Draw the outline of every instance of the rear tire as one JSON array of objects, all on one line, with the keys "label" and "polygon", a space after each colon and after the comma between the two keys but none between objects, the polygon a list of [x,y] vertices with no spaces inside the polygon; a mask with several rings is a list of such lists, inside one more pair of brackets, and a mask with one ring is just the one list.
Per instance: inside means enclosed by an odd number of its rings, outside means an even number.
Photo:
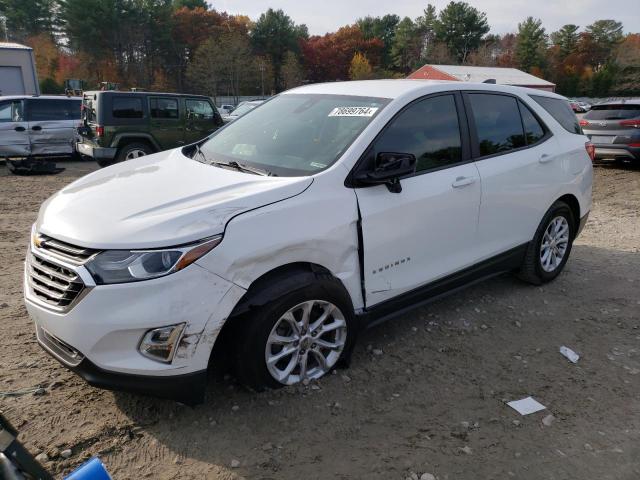
[{"label": "rear tire", "polygon": [[125,145],[119,149],[116,155],[115,162],[118,163],[128,160],[132,160],[153,153],[153,149],[147,143],[139,142],[134,142]]},{"label": "rear tire", "polygon": [[558,201],[552,205],[543,218],[532,241],[530,242],[518,276],[522,280],[535,285],[539,285],[552,281],[560,274],[567,262],[572,248],[572,244],[576,234],[576,222],[571,209],[567,204],[562,201]]},{"label": "rear tire", "polygon": [[[314,283],[300,284],[295,290],[290,291],[247,313],[238,319],[236,338],[239,344],[236,349],[235,372],[239,381],[249,387],[259,391],[269,388],[276,388],[321,378],[335,368],[342,360],[350,355],[357,333],[357,323],[350,298],[341,283],[330,275],[316,272]],[[285,351],[290,352],[276,361],[277,356]],[[320,324],[322,314],[326,314],[326,320]],[[305,311],[308,313],[306,325],[304,319]]]}]

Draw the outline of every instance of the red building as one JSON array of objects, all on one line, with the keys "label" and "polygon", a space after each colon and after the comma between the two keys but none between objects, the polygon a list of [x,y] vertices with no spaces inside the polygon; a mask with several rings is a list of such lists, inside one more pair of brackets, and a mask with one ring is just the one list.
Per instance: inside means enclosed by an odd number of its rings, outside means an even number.
[{"label": "red building", "polygon": [[514,68],[486,67],[482,67],[462,65],[431,65],[427,64],[409,75],[408,79],[439,80],[462,81],[477,83],[481,83],[489,80],[495,80],[495,84],[518,86],[539,89],[553,92],[555,89],[555,84],[522,71]]}]

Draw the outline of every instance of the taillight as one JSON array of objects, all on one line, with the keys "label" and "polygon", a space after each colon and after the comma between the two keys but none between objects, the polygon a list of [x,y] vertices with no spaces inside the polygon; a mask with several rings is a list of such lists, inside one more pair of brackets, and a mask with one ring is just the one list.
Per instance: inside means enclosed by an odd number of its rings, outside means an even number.
[{"label": "taillight", "polygon": [[634,142],[636,143],[631,143],[627,145],[630,147],[632,147],[636,148],[640,147],[640,142]]},{"label": "taillight", "polygon": [[585,148],[592,162],[595,161],[595,145],[590,142],[586,142],[585,144]]},{"label": "taillight", "polygon": [[95,129],[97,138],[98,137],[102,137],[104,134],[104,127],[102,126],[96,126]]},{"label": "taillight", "polygon": [[579,125],[583,127],[589,125],[589,122],[586,120],[583,119],[579,121]]},{"label": "taillight", "polygon": [[623,126],[629,126],[631,127],[640,128],[640,119],[633,119],[631,120],[624,120],[619,122],[620,125]]}]

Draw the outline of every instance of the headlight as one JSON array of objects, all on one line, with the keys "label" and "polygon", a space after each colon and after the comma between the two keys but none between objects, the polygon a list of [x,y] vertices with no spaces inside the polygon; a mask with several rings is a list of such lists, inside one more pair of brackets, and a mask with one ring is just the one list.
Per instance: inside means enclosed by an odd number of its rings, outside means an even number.
[{"label": "headlight", "polygon": [[86,264],[86,267],[92,275],[97,284],[112,284],[139,281],[160,277],[183,269],[203,256],[221,242],[223,236],[217,236],[195,244],[159,250],[108,250],[99,254]]}]

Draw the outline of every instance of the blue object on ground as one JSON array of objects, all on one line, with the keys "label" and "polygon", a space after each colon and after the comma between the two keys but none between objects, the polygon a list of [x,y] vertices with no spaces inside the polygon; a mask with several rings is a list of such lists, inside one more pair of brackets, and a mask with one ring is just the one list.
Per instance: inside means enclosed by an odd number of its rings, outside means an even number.
[{"label": "blue object on ground", "polygon": [[64,478],[64,480],[112,480],[100,458],[94,457],[83,464],[77,469],[73,471],[70,475]]}]

